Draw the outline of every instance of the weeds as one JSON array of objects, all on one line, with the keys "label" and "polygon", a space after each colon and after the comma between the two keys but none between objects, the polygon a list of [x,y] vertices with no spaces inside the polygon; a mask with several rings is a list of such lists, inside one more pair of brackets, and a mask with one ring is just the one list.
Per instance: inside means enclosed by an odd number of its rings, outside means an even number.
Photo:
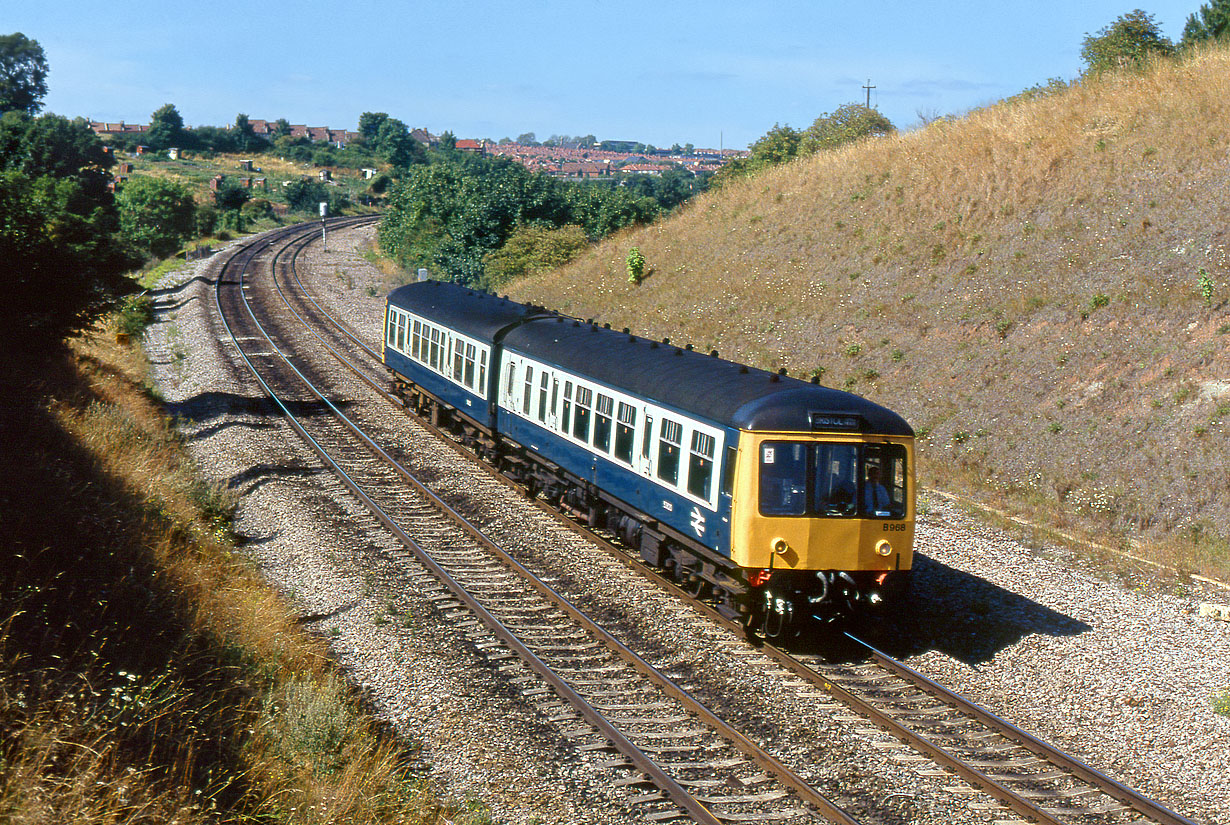
[{"label": "weeds", "polygon": [[1211,699],[1212,708],[1215,713],[1225,716],[1230,716],[1230,686],[1214,694]]}]

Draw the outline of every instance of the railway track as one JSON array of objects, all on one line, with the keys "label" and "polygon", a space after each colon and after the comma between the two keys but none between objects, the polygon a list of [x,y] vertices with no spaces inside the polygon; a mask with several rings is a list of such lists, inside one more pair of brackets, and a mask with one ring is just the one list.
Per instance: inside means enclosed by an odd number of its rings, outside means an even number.
[{"label": "railway track", "polygon": [[[588,617],[479,530],[361,430],[318,387],[293,332],[307,321],[289,299],[260,281],[290,271],[295,255],[315,236],[287,231],[270,243],[256,243],[236,253],[223,268],[216,293],[217,309],[243,361],[291,425],[351,492],[399,539],[415,561],[438,581],[437,608],[469,623],[471,640],[491,658],[507,661],[505,668],[512,683],[542,680],[541,693],[559,697],[543,706],[579,750],[616,750],[620,756],[610,766],[627,769],[619,783],[644,789],[634,798],[649,821],[666,821],[686,816],[697,822],[858,822],[803,779]],[[342,344],[330,333],[314,339],[340,359]]]},{"label": "railway track", "polygon": [[[1187,823],[1191,821],[1159,805],[939,685],[850,635],[847,641],[860,652],[842,664],[765,645],[758,651],[775,665],[849,708],[868,736],[891,737],[935,765],[918,769],[922,775],[954,775],[1024,821],[1051,823]],[[282,302],[331,354],[392,402],[401,403],[386,392],[378,354],[313,299],[295,271],[296,255],[312,238],[300,238],[289,252],[274,259]],[[702,712],[669,703],[688,693],[666,677],[653,688],[631,694],[644,699],[612,702],[612,697],[599,695],[596,704],[615,708],[613,725],[630,719],[661,731],[670,719],[711,721]],[[748,778],[769,780],[774,765],[751,758],[754,768],[740,769],[737,760],[750,758],[745,750],[705,762],[701,759],[674,759],[679,789],[738,785]],[[774,815],[765,807],[778,791],[738,794],[743,810],[724,809],[716,796],[697,791],[699,807],[723,810],[718,821],[770,820],[777,816],[801,818],[823,807],[814,800],[792,799]],[[503,592],[507,571],[520,565],[508,558],[496,563],[440,551],[460,571],[474,571],[489,593]],[[637,757],[627,757],[629,765],[642,772],[624,779],[630,783],[651,781],[658,790],[642,795],[644,804],[671,803],[698,821],[709,821],[675,797],[669,776],[659,781]],[[587,628],[581,636],[568,636],[551,651],[578,660],[615,648]],[[573,682],[585,687],[618,684],[603,668],[614,667],[611,659],[593,658],[597,671],[573,671]],[[645,566],[612,543],[565,518],[571,528],[600,543],[632,569],[644,574]],[[673,585],[653,575],[651,582],[706,612],[713,621],[734,628],[724,618]],[[565,631],[534,617],[523,632],[541,642]],[[440,605],[486,618],[451,590],[441,594]],[[621,743],[591,719],[574,733],[579,739],[593,731],[608,743]],[[687,738],[659,737],[641,754],[662,753],[661,743]],[[495,642],[531,661],[497,632]],[[722,768],[735,770],[735,782],[714,778]],[[649,816],[672,817],[672,806],[664,804]],[[737,732],[723,741],[738,750],[742,744]],[[324,404],[322,394],[299,403]],[[566,699],[578,708],[584,697]],[[580,741],[579,747],[604,745]],[[540,504],[555,517],[564,517]],[[428,518],[425,513],[407,517]]]}]

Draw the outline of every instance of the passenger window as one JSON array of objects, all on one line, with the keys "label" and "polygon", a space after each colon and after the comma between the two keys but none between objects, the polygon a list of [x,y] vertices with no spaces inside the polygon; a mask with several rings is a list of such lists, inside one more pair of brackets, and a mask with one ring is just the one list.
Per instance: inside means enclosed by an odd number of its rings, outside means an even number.
[{"label": "passenger window", "polygon": [[570,418],[572,402],[571,403],[573,384],[569,381],[565,381],[564,396],[562,414],[559,425],[560,431],[567,434],[570,428]]},{"label": "passenger window", "polygon": [[664,418],[661,427],[657,464],[657,474],[660,479],[672,485],[678,485],[682,437],[682,424]]},{"label": "passenger window", "polygon": [[466,344],[464,381],[467,386],[471,388],[475,388],[475,346],[472,344]]},{"label": "passenger window", "polygon": [[577,386],[573,426],[573,436],[580,441],[588,441],[589,435],[591,412],[590,408],[592,401],[592,390],[586,387]]},{"label": "passenger window", "polygon": [[532,366],[526,365],[523,391],[522,406],[523,413],[528,416],[529,415],[533,388],[533,380],[534,370]]},{"label": "passenger window", "polygon": [[715,452],[715,440],[713,436],[694,430],[692,437],[690,451],[688,478],[688,491],[697,497],[708,500],[710,496],[711,484],[713,469],[713,459]]},{"label": "passenger window", "polygon": [[397,313],[389,309],[387,329],[386,344],[391,347],[395,346],[395,336]]},{"label": "passenger window", "polygon": [[595,447],[603,452],[609,452],[612,427],[613,405],[613,399],[598,393],[595,410],[594,431],[594,437],[593,442]]},{"label": "passenger window", "polygon": [[541,375],[539,398],[538,419],[545,423],[547,415],[547,399],[549,379],[549,374],[544,370]]},{"label": "passenger window", "polygon": [[636,420],[636,410],[633,406],[620,401],[615,436],[615,457],[624,463],[631,464],[633,455]]},{"label": "passenger window", "polygon": [[465,343],[460,339],[455,339],[454,346],[454,350],[453,379],[459,382],[463,381],[464,371],[464,357]]},{"label": "passenger window", "polygon": [[431,330],[430,359],[429,363],[432,369],[438,371],[440,370],[440,330],[433,327]]},{"label": "passenger window", "polygon": [[399,315],[398,321],[397,338],[397,350],[404,352],[405,350],[405,335],[406,319],[404,315]]},{"label": "passenger window", "polygon": [[413,322],[412,335],[412,357],[418,360],[422,360],[421,352],[422,336],[422,327],[421,322],[417,320]]}]

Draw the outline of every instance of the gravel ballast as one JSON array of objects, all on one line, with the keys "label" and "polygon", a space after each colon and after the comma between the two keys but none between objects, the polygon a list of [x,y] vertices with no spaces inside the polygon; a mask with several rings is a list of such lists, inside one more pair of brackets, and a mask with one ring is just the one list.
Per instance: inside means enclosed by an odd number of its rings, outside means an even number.
[{"label": "gravel ballast", "polygon": [[[390,592],[379,572],[359,561],[356,547],[393,560],[398,551],[278,419],[267,414],[254,387],[236,368],[212,311],[215,259],[174,274],[158,295],[158,319],[146,336],[156,382],[172,411],[178,414],[205,476],[230,483],[243,497],[236,529],[250,538],[249,551],[271,581],[331,643],[339,661],[371,698],[374,707],[421,747],[422,762],[446,795],[485,803],[499,822],[635,822],[641,819],[598,756],[578,753],[499,669],[473,650],[461,628],[442,620],[423,593]],[[1230,687],[1230,623],[1200,613],[1200,603],[1230,603],[1230,592],[1215,586],[1165,578],[1147,569],[1128,581],[1059,547],[1037,547],[987,525],[965,507],[936,495],[927,495],[918,527],[914,612],[906,621],[889,619],[867,630],[872,641],[931,677],[1196,821],[1230,823],[1230,718],[1214,713],[1214,697]],[[319,300],[371,341],[379,341],[383,297],[390,285],[360,254],[375,228],[331,232],[328,254],[316,248],[306,257],[315,275],[307,283]],[[680,663],[711,642],[686,615],[665,631]],[[930,781],[872,759],[867,768],[893,773],[893,783]],[[766,697],[783,694],[780,675],[766,674],[756,681]],[[954,811],[936,811],[908,821],[954,821]],[[972,815],[971,821],[1002,819],[989,813]],[[619,589],[604,579],[599,590]]]}]

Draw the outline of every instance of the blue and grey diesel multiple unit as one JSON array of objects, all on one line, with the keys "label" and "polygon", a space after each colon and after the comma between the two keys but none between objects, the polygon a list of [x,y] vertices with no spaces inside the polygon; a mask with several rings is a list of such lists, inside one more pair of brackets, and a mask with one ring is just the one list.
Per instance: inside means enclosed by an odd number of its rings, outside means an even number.
[{"label": "blue and grey diesel multiple unit", "polygon": [[397,392],[408,406],[454,434],[501,471],[592,526],[616,531],[645,561],[769,638],[793,631],[804,623],[891,601],[908,585],[914,530],[914,434],[898,414],[858,396],[677,347],[444,282],[424,281],[396,289],[387,300],[383,352]]}]

